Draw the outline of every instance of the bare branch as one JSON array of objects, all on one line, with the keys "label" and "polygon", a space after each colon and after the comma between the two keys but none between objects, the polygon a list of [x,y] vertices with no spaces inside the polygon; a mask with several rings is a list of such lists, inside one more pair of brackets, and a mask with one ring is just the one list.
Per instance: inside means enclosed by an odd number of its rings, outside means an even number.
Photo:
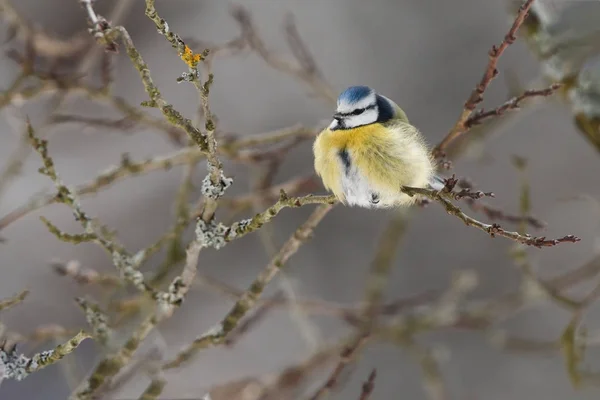
[{"label": "bare branch", "polygon": [[274,257],[222,320],[215,328],[198,337],[192,344],[178,354],[175,359],[165,364],[164,368],[176,368],[189,359],[199,350],[223,343],[227,337],[238,325],[240,321],[256,303],[262,294],[265,287],[278,273],[290,257],[296,253],[301,245],[310,237],[315,228],[334,206],[325,203],[316,208],[306,221],[296,231],[281,248],[278,254]]},{"label": "bare branch", "polygon": [[361,394],[359,400],[368,400],[373,392],[375,388],[376,370],[377,369],[373,369],[368,378],[367,381],[363,384]]},{"label": "bare branch", "polygon": [[356,355],[356,354],[364,345],[369,338],[369,334],[362,334],[353,340],[343,348],[340,354],[340,359],[338,363],[323,385],[317,389],[317,390],[310,398],[310,400],[317,400],[322,398],[336,386],[341,374]]},{"label": "bare branch", "polygon": [[0,311],[6,310],[22,302],[26,298],[30,291],[26,290],[25,290],[20,293],[12,297],[5,299],[0,300]]},{"label": "bare branch", "polygon": [[518,233],[505,230],[498,224],[488,224],[478,221],[467,215],[451,202],[440,192],[432,190],[417,188],[404,187],[403,191],[409,195],[419,195],[427,197],[438,202],[445,208],[447,212],[461,219],[466,225],[474,227],[488,233],[491,237],[500,236],[507,238],[522,244],[539,248],[546,247],[551,247],[560,243],[569,242],[574,243],[581,240],[577,237],[572,235],[568,235],[555,239],[548,239],[545,237],[533,237],[527,234],[523,235]]},{"label": "bare branch", "polygon": [[503,115],[507,111],[518,110],[521,102],[528,98],[535,97],[548,97],[555,93],[562,85],[554,82],[550,87],[543,89],[536,89],[528,90],[517,96],[510,99],[501,105],[491,110],[487,111],[481,109],[475,112],[465,121],[464,125],[467,130],[483,122],[488,119]]},{"label": "bare branch", "polygon": [[299,79],[306,84],[318,95],[331,104],[335,103],[337,97],[331,87],[322,79],[312,56],[308,51],[308,47],[304,44],[299,35],[292,19],[288,18],[286,22],[286,28],[287,38],[293,53],[298,61],[297,65],[270,52],[260,37],[252,19],[251,15],[247,9],[241,6],[232,7],[231,13],[234,18],[239,24],[242,31],[242,37],[246,40],[248,44],[268,65],[277,70],[281,71]]},{"label": "bare branch", "polygon": [[454,126],[445,138],[434,148],[433,153],[437,158],[442,158],[445,150],[448,145],[467,130],[466,123],[469,118],[478,104],[482,102],[484,93],[491,82],[498,74],[497,68],[497,64],[504,51],[516,40],[516,35],[520,27],[523,23],[534,1],[535,0],[526,0],[521,6],[510,29],[502,41],[499,46],[493,45],[489,53],[489,60],[481,79],[465,103],[460,116]]}]

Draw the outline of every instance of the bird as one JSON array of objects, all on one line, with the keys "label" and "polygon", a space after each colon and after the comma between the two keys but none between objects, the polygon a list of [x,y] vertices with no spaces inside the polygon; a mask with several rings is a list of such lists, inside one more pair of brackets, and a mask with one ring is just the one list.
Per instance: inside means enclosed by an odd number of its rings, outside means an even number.
[{"label": "bird", "polygon": [[337,107],[330,124],[318,134],[313,144],[314,168],[326,189],[333,193],[342,204],[372,209],[408,206],[416,202],[416,197],[408,195],[402,191],[402,187],[411,187],[441,190],[445,185],[445,180],[436,173],[435,162],[425,138],[419,130],[410,123],[405,112],[393,101],[367,86],[351,86],[341,92],[337,100]]}]

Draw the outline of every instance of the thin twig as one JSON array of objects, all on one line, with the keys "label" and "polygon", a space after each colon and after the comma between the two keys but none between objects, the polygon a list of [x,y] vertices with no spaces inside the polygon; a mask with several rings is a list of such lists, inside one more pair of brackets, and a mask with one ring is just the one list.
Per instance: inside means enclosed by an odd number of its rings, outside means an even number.
[{"label": "thin twig", "polygon": [[28,290],[24,290],[18,294],[9,298],[0,300],[0,311],[6,310],[22,302],[26,298],[29,293],[29,291]]},{"label": "thin twig", "polygon": [[404,236],[407,226],[407,215],[402,211],[395,210],[393,217],[386,227],[379,241],[378,247],[369,272],[364,290],[365,304],[362,317],[364,326],[363,327],[364,332],[370,332],[375,323],[378,316],[377,311],[381,306],[389,275],[392,271],[393,263],[400,244],[400,239]]},{"label": "thin twig", "polygon": [[239,5],[231,8],[231,14],[238,23],[242,31],[242,37],[246,40],[248,44],[268,65],[277,70],[284,72],[310,86],[313,91],[331,104],[335,103],[337,97],[330,86],[325,82],[317,68],[313,58],[310,54],[307,47],[302,41],[292,18],[288,17],[285,28],[288,43],[296,59],[297,65],[269,51],[259,35],[255,26],[251,15],[247,9]]},{"label": "thin twig", "polygon": [[278,253],[265,268],[217,326],[199,337],[190,345],[178,354],[175,359],[165,364],[164,368],[176,368],[189,359],[199,350],[223,343],[227,337],[238,325],[240,321],[256,303],[262,294],[265,287],[278,273],[288,260],[311,235],[315,228],[333,207],[332,205],[320,205],[296,231],[281,248]]},{"label": "thin twig", "polygon": [[497,64],[504,51],[516,40],[516,35],[520,27],[523,23],[534,1],[535,0],[526,0],[520,7],[512,25],[510,29],[502,41],[499,46],[494,45],[489,52],[489,60],[484,73],[481,79],[465,103],[460,116],[455,124],[446,137],[434,148],[433,152],[434,156],[440,158],[444,156],[444,151],[448,145],[467,130],[466,123],[478,104],[483,101],[483,95],[491,82],[498,75]]},{"label": "thin twig", "polygon": [[555,93],[562,85],[558,83],[555,83],[544,89],[535,89],[527,90],[520,95],[510,99],[501,105],[493,109],[488,111],[481,109],[475,112],[465,121],[464,125],[467,130],[474,126],[481,124],[488,119],[503,115],[507,111],[518,110],[521,102],[528,98],[535,97],[548,97]]},{"label": "thin twig", "polygon": [[54,59],[59,58],[70,59],[82,52],[90,45],[89,35],[85,34],[74,35],[66,39],[59,38],[58,36],[41,30],[21,16],[13,6],[9,0],[0,0],[0,16],[6,23],[11,31],[9,34],[9,39],[16,37],[21,40],[30,42],[35,53],[43,57]]},{"label": "thin twig", "polygon": [[353,359],[369,338],[370,334],[362,334],[350,341],[342,350],[340,354],[340,359],[336,366],[328,378],[316,391],[310,398],[310,400],[317,400],[322,398],[334,388],[335,388],[342,373]]},{"label": "thin twig", "polygon": [[575,243],[581,240],[577,237],[572,235],[568,235],[555,239],[548,239],[545,237],[533,237],[527,234],[521,234],[517,232],[504,230],[500,225],[495,223],[490,225],[479,221],[467,215],[458,207],[449,200],[444,197],[443,193],[433,190],[418,188],[404,187],[403,191],[410,196],[417,195],[424,196],[441,204],[449,214],[453,215],[460,219],[468,226],[474,227],[488,233],[491,237],[500,236],[504,237],[522,244],[539,248],[556,246],[557,244],[567,242]]},{"label": "thin twig", "polygon": [[273,382],[268,385],[261,390],[259,395],[254,398],[256,400],[278,400],[282,399],[299,398],[299,393],[295,395],[292,394],[299,389],[311,374],[327,365],[329,362],[339,352],[340,345],[335,346],[330,346],[318,351],[299,364],[286,368],[275,378]]},{"label": "thin twig", "polygon": [[0,378],[4,378],[15,379],[19,381],[25,378],[29,375],[57,362],[74,351],[84,340],[92,337],[85,332],[81,331],[65,343],[58,345],[53,349],[34,354],[31,358],[25,356],[16,352],[16,346],[12,346],[12,348],[8,348],[4,342],[0,342],[0,360],[4,369],[2,376]]},{"label": "thin twig", "polygon": [[139,73],[150,101],[145,103],[146,106],[158,108],[162,113],[165,119],[172,124],[181,128],[186,131],[191,140],[204,152],[208,152],[208,144],[206,134],[202,132],[194,125],[190,119],[186,118],[170,104],[164,100],[158,88],[155,84],[150,74],[148,66],[136,48],[127,30],[121,26],[113,28],[113,32],[118,33],[124,44],[130,59]]},{"label": "thin twig", "polygon": [[467,198],[465,201],[471,210],[483,213],[490,221],[505,221],[514,224],[520,224],[524,223],[536,229],[543,229],[548,225],[543,221],[534,216],[528,214],[526,215],[514,215],[479,201]]},{"label": "thin twig", "polygon": [[376,373],[376,369],[373,369],[370,374],[367,380],[362,386],[361,394],[359,400],[368,400],[373,392],[375,388]]}]

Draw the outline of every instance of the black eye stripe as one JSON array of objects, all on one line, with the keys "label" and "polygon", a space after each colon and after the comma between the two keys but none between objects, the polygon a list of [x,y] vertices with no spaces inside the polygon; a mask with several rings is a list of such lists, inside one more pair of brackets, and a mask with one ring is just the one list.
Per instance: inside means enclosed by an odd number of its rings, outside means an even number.
[{"label": "black eye stripe", "polygon": [[354,116],[359,115],[368,110],[374,109],[377,106],[373,104],[364,108],[356,109],[351,112],[347,113],[337,113],[337,115],[344,117],[350,116]]}]

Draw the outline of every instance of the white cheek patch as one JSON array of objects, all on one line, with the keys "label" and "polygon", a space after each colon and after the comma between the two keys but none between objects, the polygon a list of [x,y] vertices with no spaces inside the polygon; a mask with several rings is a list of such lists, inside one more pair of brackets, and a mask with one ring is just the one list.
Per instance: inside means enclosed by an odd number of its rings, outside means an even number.
[{"label": "white cheek patch", "polygon": [[378,111],[375,109],[369,109],[361,114],[354,116],[349,116],[344,119],[345,128],[354,128],[360,126],[371,124],[376,122],[378,118]]}]

